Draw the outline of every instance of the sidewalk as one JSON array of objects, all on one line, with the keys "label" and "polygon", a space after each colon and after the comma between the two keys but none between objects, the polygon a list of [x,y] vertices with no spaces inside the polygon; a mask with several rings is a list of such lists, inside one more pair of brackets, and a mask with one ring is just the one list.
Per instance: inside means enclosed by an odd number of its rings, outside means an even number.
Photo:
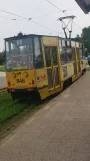
[{"label": "sidewalk", "polygon": [[6,80],[6,73],[4,72],[0,72],[0,89],[5,88],[6,88],[7,85]]},{"label": "sidewalk", "polygon": [[90,72],[87,72],[86,74],[77,81],[65,91],[46,106],[27,121],[18,129],[10,136],[4,140],[3,141],[0,146],[0,161],[90,161]]}]

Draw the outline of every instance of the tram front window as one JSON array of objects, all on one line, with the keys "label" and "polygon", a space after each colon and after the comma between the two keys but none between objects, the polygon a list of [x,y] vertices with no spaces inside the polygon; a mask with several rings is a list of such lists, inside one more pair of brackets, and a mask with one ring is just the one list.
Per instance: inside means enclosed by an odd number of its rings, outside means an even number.
[{"label": "tram front window", "polygon": [[26,69],[32,69],[33,67],[33,45],[32,38],[26,38],[22,39],[14,40],[6,41],[6,67],[7,71],[19,70]]}]

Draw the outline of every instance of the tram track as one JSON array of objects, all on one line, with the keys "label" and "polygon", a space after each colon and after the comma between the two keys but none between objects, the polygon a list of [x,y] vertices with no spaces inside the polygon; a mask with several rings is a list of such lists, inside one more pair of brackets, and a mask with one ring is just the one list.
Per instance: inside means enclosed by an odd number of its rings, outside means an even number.
[{"label": "tram track", "polygon": [[0,94],[6,92],[7,92],[7,88],[4,88],[0,89]]}]

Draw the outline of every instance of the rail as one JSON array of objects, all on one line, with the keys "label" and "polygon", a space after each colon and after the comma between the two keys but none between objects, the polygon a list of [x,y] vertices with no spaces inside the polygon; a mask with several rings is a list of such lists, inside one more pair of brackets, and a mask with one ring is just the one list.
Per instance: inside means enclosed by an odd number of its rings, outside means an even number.
[{"label": "rail", "polygon": [[7,88],[4,88],[0,89],[0,94],[6,92],[7,92]]}]

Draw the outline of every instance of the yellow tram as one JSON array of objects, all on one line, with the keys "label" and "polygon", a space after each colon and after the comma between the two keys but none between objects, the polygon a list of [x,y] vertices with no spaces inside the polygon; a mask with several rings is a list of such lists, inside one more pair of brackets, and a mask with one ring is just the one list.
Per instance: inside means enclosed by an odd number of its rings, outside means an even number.
[{"label": "yellow tram", "polygon": [[39,96],[42,100],[60,91],[69,83],[69,84],[73,82],[79,78],[86,70],[86,61],[87,60],[83,59],[84,53],[84,45],[77,42],[72,41],[70,47],[69,43],[70,44],[69,40],[67,40],[67,47],[66,44],[66,40],[63,38],[53,36],[35,35],[18,35],[18,36],[5,39],[6,59],[6,66],[7,74],[6,72],[7,80],[8,92],[11,93],[13,99],[15,99],[22,96]]}]

